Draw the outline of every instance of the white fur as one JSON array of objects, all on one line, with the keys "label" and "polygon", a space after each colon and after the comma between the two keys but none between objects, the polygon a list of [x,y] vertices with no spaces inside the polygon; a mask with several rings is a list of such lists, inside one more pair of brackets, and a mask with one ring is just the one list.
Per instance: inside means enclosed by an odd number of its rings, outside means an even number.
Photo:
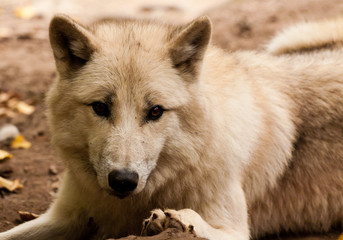
[{"label": "white fur", "polygon": [[[119,21],[99,23],[89,28],[81,27],[65,16],[59,16],[52,22],[51,39],[60,78],[54,83],[47,97],[48,113],[53,143],[67,168],[59,195],[46,214],[37,219],[0,234],[0,239],[9,240],[48,239],[103,239],[140,233],[141,222],[153,209],[166,208],[174,217],[187,226],[192,225],[197,235],[212,240],[224,239],[247,240],[249,236],[258,237],[283,231],[326,231],[334,224],[342,224],[343,146],[342,124],[343,108],[343,51],[339,48],[308,54],[298,51],[295,55],[275,56],[268,53],[242,52],[228,54],[208,44],[210,33],[210,22],[205,18],[201,18],[182,28],[141,21]],[[130,196],[122,199],[113,196],[107,178],[110,171],[125,168],[139,173],[139,185]],[[85,65],[68,65],[72,60],[59,57],[66,56],[65,45],[55,40],[57,29],[73,38],[80,33],[83,43],[71,47],[82,56],[84,44],[88,45],[85,57],[92,56]],[[90,105],[95,101],[110,102],[111,115],[107,118],[97,116]],[[149,106],[160,105],[167,110],[158,121],[145,121]],[[188,51],[188,45],[197,50],[185,59],[182,51]],[[309,31],[308,25],[301,25],[296,32]],[[292,38],[287,35],[286,40],[299,51],[298,45],[292,43]],[[163,211],[156,210],[161,221],[165,218]],[[316,38],[318,31],[306,33]],[[284,42],[276,44],[283,50]],[[279,53],[274,47],[270,52]]]},{"label": "white fur", "polygon": [[343,31],[342,26],[343,20],[342,18],[338,18],[329,20],[317,22],[305,22],[294,26],[290,28],[285,30],[277,35],[267,46],[267,51],[273,54],[279,55],[281,54],[298,51],[305,50],[310,50],[315,48],[328,46],[336,44],[341,45],[343,44],[342,40],[343,38]]}]

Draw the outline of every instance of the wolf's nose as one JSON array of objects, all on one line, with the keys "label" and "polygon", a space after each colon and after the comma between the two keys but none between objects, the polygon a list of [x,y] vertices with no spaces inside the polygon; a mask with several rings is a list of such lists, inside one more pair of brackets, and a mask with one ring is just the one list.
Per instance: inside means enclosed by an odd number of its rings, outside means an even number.
[{"label": "wolf's nose", "polygon": [[126,169],[122,169],[124,170],[115,170],[109,173],[108,178],[109,184],[112,189],[119,195],[121,195],[124,197],[127,195],[137,187],[139,177],[137,173]]}]

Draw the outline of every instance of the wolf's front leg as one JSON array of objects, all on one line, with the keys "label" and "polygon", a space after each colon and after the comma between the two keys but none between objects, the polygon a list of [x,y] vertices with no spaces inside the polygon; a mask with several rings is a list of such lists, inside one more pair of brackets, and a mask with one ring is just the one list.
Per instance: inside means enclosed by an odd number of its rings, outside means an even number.
[{"label": "wolf's front leg", "polygon": [[168,228],[177,228],[185,232],[191,233],[198,237],[205,238],[211,240],[249,240],[249,232],[247,220],[247,210],[243,191],[240,187],[235,189],[230,192],[232,195],[227,197],[227,201],[221,202],[217,200],[214,200],[212,206],[206,210],[206,221],[196,212],[191,209],[183,209],[178,211],[169,209],[164,210],[158,209],[153,210],[150,218],[145,220],[143,223],[142,235],[147,235],[149,236],[157,234]]},{"label": "wolf's front leg", "polygon": [[36,219],[22,224],[7,231],[0,234],[0,240],[71,240],[88,239],[83,236],[88,236],[92,234],[88,231],[93,228],[92,219],[88,219],[86,215],[82,211],[78,203],[77,205],[79,192],[77,185],[72,180],[68,173],[64,176],[64,180],[59,191],[59,196],[47,212]]},{"label": "wolf's front leg", "polygon": [[36,219],[22,224],[14,228],[0,234],[0,239],[3,240],[50,240],[52,239],[57,240],[61,240],[70,239],[72,240],[81,238],[80,232],[81,233],[80,229],[77,229],[76,226],[72,226],[72,225],[68,219],[63,220],[55,219],[53,215],[49,213],[44,214]]}]

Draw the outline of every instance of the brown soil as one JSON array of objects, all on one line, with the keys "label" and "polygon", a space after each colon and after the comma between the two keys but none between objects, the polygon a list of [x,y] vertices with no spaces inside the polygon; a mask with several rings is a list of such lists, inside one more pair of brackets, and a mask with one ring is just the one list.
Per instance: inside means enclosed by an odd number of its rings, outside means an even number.
[{"label": "brown soil", "polygon": [[[17,211],[28,211],[40,214],[46,210],[53,199],[59,179],[64,167],[54,154],[49,143],[50,138],[44,113],[44,96],[54,77],[54,64],[47,37],[48,18],[36,18],[32,20],[16,19],[5,11],[9,9],[3,9],[4,13],[0,14],[0,27],[7,26],[17,26],[15,31],[6,37],[0,35],[0,91],[8,91],[18,93],[22,99],[36,107],[36,111],[31,116],[19,115],[14,118],[0,117],[0,127],[5,123],[11,123],[17,126],[23,135],[32,143],[32,148],[25,150],[11,150],[5,146],[0,147],[5,150],[9,150],[13,155],[12,160],[0,164],[0,174],[12,179],[18,178],[22,180],[24,188],[13,193],[0,189],[0,231],[7,230],[20,223]],[[320,0],[245,0],[232,2],[211,10],[207,13],[213,21],[214,30],[213,39],[214,43],[228,50],[249,49],[259,49],[261,45],[266,43],[274,33],[284,27],[301,20],[312,20],[335,17],[343,14],[343,4],[341,0],[332,0],[328,1]],[[338,233],[330,233],[322,236],[311,236],[307,234],[300,236],[285,236],[281,239],[337,239]],[[50,167],[57,169],[57,174],[49,172]],[[162,236],[153,239],[170,239]],[[126,239],[137,239],[132,237]],[[12,171],[9,175],[8,170]]]}]

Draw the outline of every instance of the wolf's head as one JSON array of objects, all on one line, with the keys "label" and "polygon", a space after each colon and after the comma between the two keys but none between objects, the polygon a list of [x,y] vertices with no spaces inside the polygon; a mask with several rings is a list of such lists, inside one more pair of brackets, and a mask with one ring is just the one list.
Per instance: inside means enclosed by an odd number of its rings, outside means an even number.
[{"label": "wolf's head", "polygon": [[89,27],[84,27],[67,16],[59,15],[52,20],[50,27],[50,40],[59,77],[49,92],[47,100],[49,121],[51,126],[53,142],[64,156],[68,168],[76,174],[86,172],[95,177],[101,188],[120,197],[138,193],[142,191],[163,153],[171,144],[177,145],[188,144],[182,139],[186,128],[187,114],[191,114],[195,106],[190,106],[194,100],[204,54],[210,39],[211,29],[210,21],[205,17],[199,18],[187,25],[177,27],[145,21],[125,20],[115,20],[99,22]]}]

